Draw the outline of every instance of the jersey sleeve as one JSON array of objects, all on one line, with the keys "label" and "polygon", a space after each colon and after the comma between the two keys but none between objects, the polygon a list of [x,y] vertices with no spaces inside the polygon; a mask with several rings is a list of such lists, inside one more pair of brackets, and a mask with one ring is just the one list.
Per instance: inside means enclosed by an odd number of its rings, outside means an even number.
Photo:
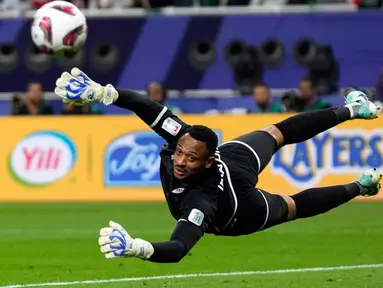
[{"label": "jersey sleeve", "polygon": [[146,96],[131,90],[123,89],[117,89],[119,96],[114,103],[118,107],[127,109],[133,112],[158,134],[170,144],[175,143],[189,125],[185,123],[175,115],[165,106],[160,103],[151,100]]},{"label": "jersey sleeve", "polygon": [[194,189],[188,192],[188,194],[185,198],[182,205],[183,209],[182,215],[178,221],[181,222],[187,222],[192,224],[200,228],[204,232],[211,226],[213,225],[218,205],[218,196],[217,189],[201,188],[199,189]]},{"label": "jersey sleeve", "polygon": [[169,241],[163,242],[151,243],[153,247],[154,251],[153,255],[148,260],[152,262],[163,263],[170,263],[179,262],[194,246],[201,238],[203,234],[202,230],[198,227],[190,223],[184,222],[178,222],[174,231]]},{"label": "jersey sleeve", "polygon": [[175,143],[178,139],[189,126],[189,125],[183,122],[180,118],[175,115],[165,106],[152,123],[151,123],[150,127],[170,144]]},{"label": "jersey sleeve", "polygon": [[171,236],[169,241],[156,243],[152,243],[154,250],[154,252],[148,261],[162,263],[168,263],[179,262],[195,245],[201,238],[210,225],[214,225],[214,220],[217,208],[218,198],[217,190],[207,188],[199,189],[195,188],[189,192],[182,205],[183,209],[182,215],[179,219],[176,227]]}]

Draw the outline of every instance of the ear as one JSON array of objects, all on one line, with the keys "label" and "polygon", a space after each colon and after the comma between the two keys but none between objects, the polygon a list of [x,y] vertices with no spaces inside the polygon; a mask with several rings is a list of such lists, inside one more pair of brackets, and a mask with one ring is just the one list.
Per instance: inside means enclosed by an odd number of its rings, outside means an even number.
[{"label": "ear", "polygon": [[215,158],[216,157],[212,156],[208,158],[205,164],[205,168],[210,168],[213,164],[215,162]]}]

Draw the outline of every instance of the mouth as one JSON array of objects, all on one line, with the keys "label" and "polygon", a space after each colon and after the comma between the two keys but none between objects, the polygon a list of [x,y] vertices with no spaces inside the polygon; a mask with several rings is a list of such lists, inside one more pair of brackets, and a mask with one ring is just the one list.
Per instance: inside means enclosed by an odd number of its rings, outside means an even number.
[{"label": "mouth", "polygon": [[186,170],[182,169],[178,167],[174,166],[174,174],[178,176],[182,176],[181,177],[185,175],[186,174]]}]

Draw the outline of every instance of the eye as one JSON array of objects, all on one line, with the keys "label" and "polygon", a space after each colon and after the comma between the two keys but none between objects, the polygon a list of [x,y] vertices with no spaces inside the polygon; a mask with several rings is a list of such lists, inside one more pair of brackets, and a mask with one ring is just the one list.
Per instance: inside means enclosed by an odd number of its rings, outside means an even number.
[{"label": "eye", "polygon": [[193,162],[197,159],[195,157],[191,156],[190,155],[189,160],[191,162]]},{"label": "eye", "polygon": [[181,155],[182,153],[183,152],[179,149],[178,149],[175,151],[177,155]]}]

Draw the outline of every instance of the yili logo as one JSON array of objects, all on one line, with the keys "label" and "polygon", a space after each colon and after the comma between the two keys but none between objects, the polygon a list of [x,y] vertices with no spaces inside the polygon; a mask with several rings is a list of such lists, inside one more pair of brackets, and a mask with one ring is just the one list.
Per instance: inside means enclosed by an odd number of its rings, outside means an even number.
[{"label": "yili logo", "polygon": [[14,179],[25,185],[38,186],[46,185],[54,182],[65,176],[72,168],[76,160],[76,150],[72,141],[66,136],[60,133],[53,131],[42,131],[30,135],[21,140],[15,147],[11,153],[8,162],[9,170]]}]

